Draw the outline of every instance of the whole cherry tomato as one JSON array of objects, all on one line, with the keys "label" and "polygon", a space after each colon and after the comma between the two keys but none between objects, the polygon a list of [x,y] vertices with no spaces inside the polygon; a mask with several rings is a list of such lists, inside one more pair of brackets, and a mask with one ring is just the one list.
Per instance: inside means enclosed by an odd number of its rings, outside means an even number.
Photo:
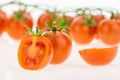
[{"label": "whole cherry tomato", "polygon": [[63,32],[61,28],[63,27],[61,26],[60,31],[58,26],[56,26],[56,22],[53,22],[53,27],[52,25],[51,31],[46,31],[43,35],[49,40],[50,40],[53,46],[53,57],[51,61],[51,64],[60,64],[64,62],[66,59],[67,61],[67,59],[69,56],[71,52],[72,44],[70,37],[67,33]]},{"label": "whole cherry tomato", "polygon": [[34,35],[28,35],[24,36],[20,43],[18,50],[18,59],[20,66],[26,69],[32,70],[41,69],[48,65],[48,62],[49,64],[51,60],[53,55],[53,48],[51,42],[45,37],[41,35],[37,35],[33,34]]},{"label": "whole cherry tomato", "polygon": [[64,32],[56,31],[47,31],[43,34],[48,38],[46,39],[50,40],[53,45],[53,49],[54,49],[53,53],[53,57],[51,63],[52,64],[59,64],[64,62],[69,56],[71,52],[72,44],[72,43],[69,36],[67,36],[69,35]]},{"label": "whole cherry tomato", "polygon": [[76,17],[71,23],[70,26],[69,33],[71,37],[76,43],[81,44],[87,44],[91,42],[95,36],[96,32],[96,26],[94,22],[90,19],[85,20],[82,16],[80,16]]},{"label": "whole cherry tomato", "polygon": [[98,26],[97,32],[100,40],[104,43],[108,45],[114,45],[119,43],[120,41],[120,21],[119,20],[111,19],[105,19],[107,20],[103,20]]},{"label": "whole cherry tomato", "polygon": [[79,53],[83,60],[87,63],[91,65],[97,66],[106,65],[112,62],[115,58],[117,54],[118,46],[114,46],[116,47],[102,48],[93,48],[82,50],[79,51]]},{"label": "whole cherry tomato", "polygon": [[55,21],[57,21],[57,18],[60,16],[56,13],[54,12],[50,12],[48,11],[44,13],[40,15],[40,16],[37,21],[37,25],[39,26],[39,29],[44,30],[46,30],[46,26],[47,24],[50,28],[52,26],[52,22]]},{"label": "whole cherry tomato", "polygon": [[23,33],[27,31],[25,27],[23,26],[25,25],[29,26],[32,30],[33,24],[33,20],[31,15],[29,15],[31,14],[25,11],[20,11],[22,10],[15,12],[9,19],[7,22],[6,26],[6,30],[9,36],[14,39],[16,40],[20,40],[23,36]]},{"label": "whole cherry tomato", "polygon": [[1,10],[0,11],[0,36],[5,30],[5,24],[7,20],[7,16],[6,13]]}]

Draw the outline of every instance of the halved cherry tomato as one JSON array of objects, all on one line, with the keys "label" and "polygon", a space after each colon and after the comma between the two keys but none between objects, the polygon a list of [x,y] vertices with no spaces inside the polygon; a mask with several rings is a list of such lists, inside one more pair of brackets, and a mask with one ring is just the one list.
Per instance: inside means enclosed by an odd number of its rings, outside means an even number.
[{"label": "halved cherry tomato", "polygon": [[82,23],[84,22],[84,20],[82,16],[80,16],[76,17],[71,23],[70,26],[69,33],[71,37],[76,43],[81,44],[87,44],[91,42],[95,36],[96,32],[96,27],[94,26],[90,26],[86,24]]},{"label": "halved cherry tomato", "polygon": [[114,45],[119,43],[120,41],[120,21],[119,20],[111,19],[105,19],[107,20],[103,20],[98,26],[97,32],[100,40],[104,43],[108,45]]},{"label": "halved cherry tomato", "polygon": [[0,11],[0,36],[5,30],[5,24],[7,20],[7,16],[6,13],[1,10]]},{"label": "halved cherry tomato", "polygon": [[38,36],[26,35],[22,40],[19,46],[18,51],[18,59],[20,66],[26,69],[32,70],[41,69],[45,67],[50,62],[53,55],[53,48],[51,43],[48,39],[43,36]]},{"label": "halved cherry tomato", "polygon": [[53,45],[53,49],[54,49],[53,53],[53,57],[51,63],[52,64],[58,64],[63,63],[66,59],[67,61],[67,59],[69,56],[71,52],[72,44],[70,37],[68,36],[69,35],[64,32],[60,31],[47,31],[43,34],[48,38],[46,39],[50,40]]},{"label": "halved cherry tomato", "polygon": [[18,11],[14,13],[9,19],[6,24],[6,30],[10,37],[16,40],[20,40],[23,36],[23,33],[27,31],[25,27],[23,26],[25,25],[29,26],[32,30],[33,24],[33,20],[31,15],[29,15],[31,14],[25,11]]},{"label": "halved cherry tomato", "polygon": [[58,20],[56,19],[60,16],[56,13],[52,12],[46,12],[44,13],[39,17],[37,21],[37,26],[38,24],[39,29],[44,30],[46,30],[46,23],[50,28],[52,26],[52,22]]},{"label": "halved cherry tomato", "polygon": [[83,60],[87,63],[91,65],[98,66],[102,65],[106,65],[112,62],[115,58],[117,54],[118,46],[114,47],[106,48],[93,48],[82,50],[79,51],[79,53]]}]

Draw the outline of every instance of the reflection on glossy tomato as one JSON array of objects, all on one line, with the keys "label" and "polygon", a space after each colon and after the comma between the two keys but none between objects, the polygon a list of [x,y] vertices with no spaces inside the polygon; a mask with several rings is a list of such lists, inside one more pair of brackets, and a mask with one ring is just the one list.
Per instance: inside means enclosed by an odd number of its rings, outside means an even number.
[{"label": "reflection on glossy tomato", "polygon": [[46,38],[42,36],[36,36],[28,35],[24,37],[21,42],[18,49],[18,59],[20,66],[26,69],[32,70],[41,69],[45,67],[50,62],[53,55],[53,48],[51,42]]},{"label": "reflection on glossy tomato", "polygon": [[76,43],[81,44],[87,44],[91,42],[95,36],[96,31],[96,27],[94,26],[90,26],[86,24],[83,24],[84,20],[83,17],[79,16],[75,18],[70,25],[70,28],[69,33],[71,37]]},{"label": "reflection on glossy tomato", "polygon": [[91,65],[97,66],[104,65],[108,64],[113,61],[117,54],[118,47],[116,46],[117,47],[103,48],[93,48],[82,50],[79,51],[80,56],[82,57],[85,62]]},{"label": "reflection on glossy tomato", "polygon": [[69,36],[67,36],[69,35],[64,32],[56,31],[48,31],[43,34],[47,37],[48,41],[49,39],[53,45],[53,49],[54,49],[53,53],[53,57],[51,63],[52,64],[58,64],[63,63],[66,59],[67,61],[67,59],[69,56],[71,52],[72,44],[72,43]]},{"label": "reflection on glossy tomato", "polygon": [[0,36],[5,30],[5,24],[7,20],[7,16],[6,13],[1,10],[0,11]]},{"label": "reflection on glossy tomato", "polygon": [[119,43],[120,41],[120,21],[119,20],[111,19],[105,19],[107,20],[103,20],[98,26],[97,32],[100,40],[106,44],[109,45],[114,45]]},{"label": "reflection on glossy tomato", "polygon": [[16,40],[20,40],[23,36],[23,32],[24,33],[27,31],[25,27],[23,26],[25,25],[29,26],[32,30],[33,24],[33,20],[31,16],[28,12],[24,11],[18,11],[16,12],[11,16],[7,22],[6,26],[6,30],[9,36],[14,39]]}]

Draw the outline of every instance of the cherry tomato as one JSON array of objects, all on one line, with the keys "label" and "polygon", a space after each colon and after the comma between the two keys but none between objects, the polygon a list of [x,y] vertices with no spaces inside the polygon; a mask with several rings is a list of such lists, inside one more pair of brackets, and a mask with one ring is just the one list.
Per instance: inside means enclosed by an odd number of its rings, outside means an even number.
[{"label": "cherry tomato", "polygon": [[119,20],[111,19],[107,19],[103,21],[98,25],[98,27],[97,32],[100,40],[104,43],[108,45],[114,45],[119,43],[120,41],[120,21]]},{"label": "cherry tomato", "polygon": [[53,49],[54,49],[53,53],[53,57],[51,63],[52,64],[59,64],[64,62],[69,56],[71,52],[72,44],[70,37],[68,36],[69,35],[64,32],[60,31],[47,31],[43,34],[48,38],[46,39],[50,40],[53,45]]},{"label": "cherry tomato", "polygon": [[102,65],[106,65],[112,62],[116,56],[117,54],[118,47],[116,46],[117,47],[103,48],[93,48],[82,50],[79,51],[79,53],[83,60],[87,63],[91,65],[98,66]]},{"label": "cherry tomato", "polygon": [[46,24],[48,24],[50,28],[52,26],[52,22],[57,20],[57,16],[58,17],[60,16],[56,13],[50,12],[46,12],[42,14],[38,19],[37,24],[39,27],[39,29],[44,30],[46,30]]},{"label": "cherry tomato", "polygon": [[0,11],[0,36],[5,30],[5,24],[7,20],[7,16],[6,13],[1,10]]},{"label": "cherry tomato", "polygon": [[71,22],[70,27],[69,33],[71,37],[76,43],[81,44],[86,44],[90,43],[93,39],[95,35],[96,31],[96,27],[94,26],[90,26],[86,24],[83,23],[84,21],[83,17],[79,16],[77,17]]},{"label": "cherry tomato", "polygon": [[6,26],[6,30],[9,36],[14,39],[16,40],[20,40],[23,36],[23,33],[27,31],[25,27],[23,26],[25,25],[29,26],[32,30],[33,24],[33,20],[31,15],[29,15],[31,14],[25,11],[18,11],[16,12],[11,16],[7,22]]},{"label": "cherry tomato", "polygon": [[18,51],[18,59],[20,66],[26,69],[32,70],[41,69],[48,65],[48,62],[49,64],[53,55],[53,48],[51,43],[48,39],[43,36],[38,36],[26,35],[22,40],[19,46]]}]

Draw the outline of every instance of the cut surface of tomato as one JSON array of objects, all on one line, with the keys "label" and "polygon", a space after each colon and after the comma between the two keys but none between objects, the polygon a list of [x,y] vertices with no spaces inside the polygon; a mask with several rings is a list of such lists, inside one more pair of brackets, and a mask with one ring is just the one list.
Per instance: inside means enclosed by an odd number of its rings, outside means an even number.
[{"label": "cut surface of tomato", "polygon": [[52,50],[52,45],[45,37],[41,36],[32,36],[28,35],[30,36],[25,36],[21,42],[20,47],[19,45],[18,55],[18,59],[21,66],[26,69],[30,69],[32,70],[36,69],[40,69],[46,66],[51,60],[53,53],[52,55],[53,48]]}]

